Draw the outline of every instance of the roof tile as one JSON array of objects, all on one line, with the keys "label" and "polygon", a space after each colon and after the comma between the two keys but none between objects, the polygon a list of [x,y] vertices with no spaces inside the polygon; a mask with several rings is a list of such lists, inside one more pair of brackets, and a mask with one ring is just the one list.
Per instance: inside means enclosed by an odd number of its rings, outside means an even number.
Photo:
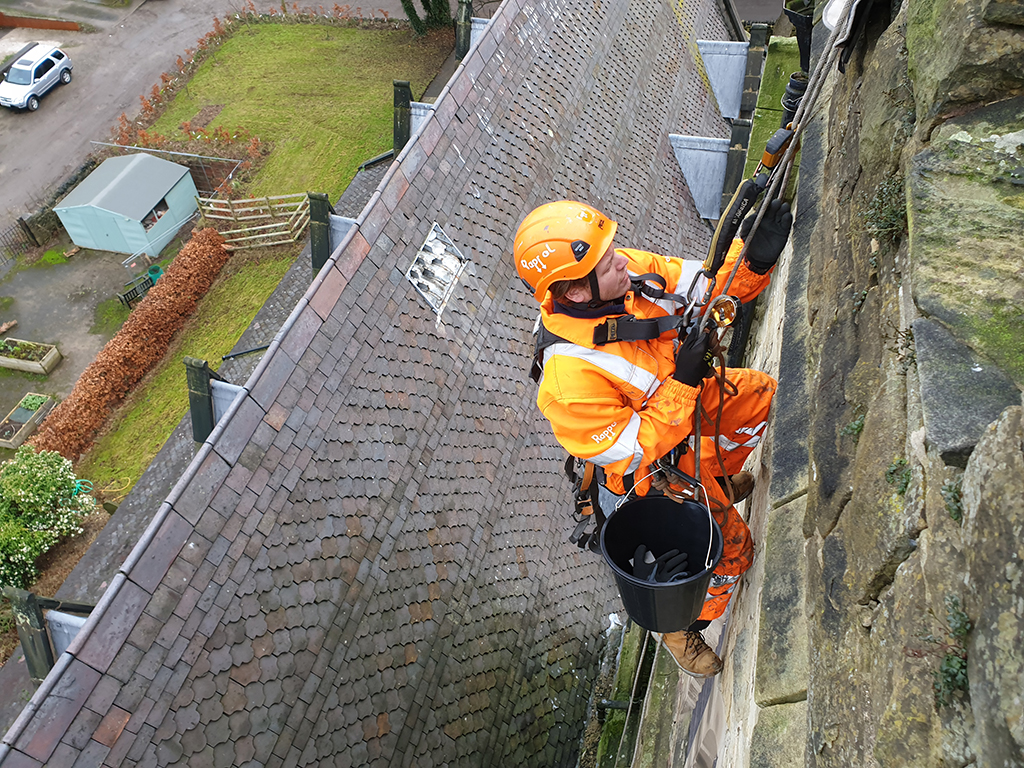
[{"label": "roof tile", "polygon": [[77,660],[72,660],[55,683],[50,694],[40,704],[36,713],[12,745],[17,750],[32,758],[46,763],[72,724],[77,721],[80,712],[84,712],[86,717],[93,717],[83,707],[99,680],[100,674],[96,670]]}]

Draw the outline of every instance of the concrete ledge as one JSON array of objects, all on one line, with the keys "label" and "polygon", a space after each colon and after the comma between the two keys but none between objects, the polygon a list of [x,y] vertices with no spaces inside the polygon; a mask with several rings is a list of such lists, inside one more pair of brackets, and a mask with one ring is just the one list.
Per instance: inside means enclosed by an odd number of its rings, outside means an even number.
[{"label": "concrete ledge", "polygon": [[803,496],[769,513],[764,549],[765,567],[760,608],[759,633],[754,699],[759,706],[806,700],[807,676],[809,665],[808,630],[805,612],[806,572],[804,565],[804,539],[802,531],[807,497]]}]

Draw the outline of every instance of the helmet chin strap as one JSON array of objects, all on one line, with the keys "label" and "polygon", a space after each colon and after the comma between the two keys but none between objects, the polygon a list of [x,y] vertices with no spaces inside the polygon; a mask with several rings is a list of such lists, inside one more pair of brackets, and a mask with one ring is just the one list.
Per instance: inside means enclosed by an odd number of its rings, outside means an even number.
[{"label": "helmet chin strap", "polygon": [[587,308],[597,308],[607,303],[607,301],[601,298],[598,280],[596,274],[596,270],[592,270],[588,275],[588,279],[591,295],[591,299],[587,304]]}]

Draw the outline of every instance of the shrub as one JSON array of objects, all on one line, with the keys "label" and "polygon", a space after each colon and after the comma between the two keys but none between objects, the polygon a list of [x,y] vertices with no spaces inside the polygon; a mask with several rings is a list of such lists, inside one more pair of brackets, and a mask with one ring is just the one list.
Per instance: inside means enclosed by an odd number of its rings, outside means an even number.
[{"label": "shrub", "polygon": [[857,437],[863,432],[865,417],[862,413],[852,421],[846,425],[840,430],[840,434]]},{"label": "shrub", "polygon": [[411,0],[401,0],[402,6],[410,23],[417,35],[424,35],[430,29],[451,26],[452,18],[448,0],[420,0],[424,13],[422,19]]},{"label": "shrub", "polygon": [[933,686],[936,708],[948,706],[954,699],[957,692],[966,692],[969,688],[965,639],[972,628],[972,624],[956,596],[947,595],[945,601],[947,612],[946,628],[947,632],[947,641],[937,641],[945,653],[938,669],[934,674]]},{"label": "shrub", "polygon": [[24,397],[19,404],[19,406],[29,411],[33,411],[37,410],[47,401],[48,397],[43,395],[28,394]]},{"label": "shrub", "polygon": [[891,244],[902,236],[907,224],[907,217],[904,187],[904,180],[902,176],[890,176],[878,185],[874,194],[867,203],[866,208],[861,214],[867,232],[882,243]]},{"label": "shrub", "polygon": [[949,480],[944,483],[940,492],[945,503],[946,509],[951,519],[960,524],[963,516],[962,487],[962,476],[953,480]]},{"label": "shrub", "polygon": [[94,503],[91,497],[76,493],[77,481],[69,461],[54,451],[36,451],[27,445],[17,449],[16,457],[0,466],[0,583],[24,587],[36,579],[36,559],[66,536],[81,533],[81,518],[92,509]]}]

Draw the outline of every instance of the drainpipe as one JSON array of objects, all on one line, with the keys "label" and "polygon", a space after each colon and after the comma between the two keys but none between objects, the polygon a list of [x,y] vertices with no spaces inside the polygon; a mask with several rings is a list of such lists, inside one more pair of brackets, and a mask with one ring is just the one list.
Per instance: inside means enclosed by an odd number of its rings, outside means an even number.
[{"label": "drainpipe", "polygon": [[213,401],[210,381],[213,377],[223,382],[223,378],[209,368],[207,361],[187,356],[183,360],[186,370],[193,438],[196,443],[203,443],[209,437],[215,424],[214,420]]},{"label": "drainpipe", "polygon": [[3,595],[10,601],[30,678],[36,683],[41,683],[55,663],[47,635],[42,610],[35,595],[24,590],[9,586],[3,588]]},{"label": "drainpipe", "polygon": [[396,156],[400,153],[411,137],[411,109],[412,95],[409,81],[393,80],[394,96],[394,121],[393,140],[394,152]]},{"label": "drainpipe", "polygon": [[331,250],[330,239],[330,214],[335,212],[326,194],[307,192],[309,202],[311,237],[311,254],[313,273],[317,274],[329,258]]},{"label": "drainpipe", "polygon": [[455,25],[455,56],[457,60],[461,61],[469,52],[471,45],[472,19],[472,4],[471,0],[459,0]]}]

